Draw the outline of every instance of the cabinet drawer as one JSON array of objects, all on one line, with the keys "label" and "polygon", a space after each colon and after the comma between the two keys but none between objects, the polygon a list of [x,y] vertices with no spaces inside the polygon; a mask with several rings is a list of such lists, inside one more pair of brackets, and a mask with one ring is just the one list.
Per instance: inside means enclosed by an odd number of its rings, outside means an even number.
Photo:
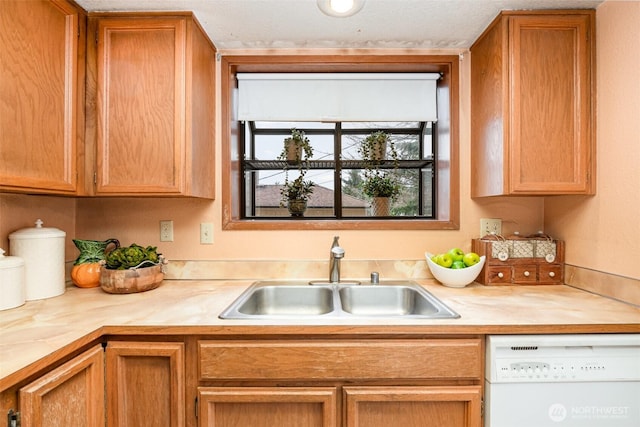
[{"label": "cabinet drawer", "polygon": [[539,283],[548,284],[563,284],[563,272],[564,270],[563,265],[555,264],[544,264],[539,266]]},{"label": "cabinet drawer", "polygon": [[537,281],[537,267],[534,263],[530,265],[517,265],[513,267],[513,283],[525,283],[530,282],[534,285]]},{"label": "cabinet drawer", "polygon": [[201,380],[295,380],[394,379],[442,379],[446,378],[463,379],[481,379],[482,346],[480,339],[407,339],[403,340],[339,341],[324,340],[316,341],[256,341],[246,340],[218,341],[208,340],[199,342],[199,376]]},{"label": "cabinet drawer", "polygon": [[486,266],[486,284],[511,284],[512,280],[512,270],[511,266],[504,265],[506,266]]}]

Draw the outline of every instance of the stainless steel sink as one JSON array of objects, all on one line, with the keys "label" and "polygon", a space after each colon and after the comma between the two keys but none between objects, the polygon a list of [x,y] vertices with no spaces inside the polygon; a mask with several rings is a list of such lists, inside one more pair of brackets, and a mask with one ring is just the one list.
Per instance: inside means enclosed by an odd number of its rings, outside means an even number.
[{"label": "stainless steel sink", "polygon": [[339,289],[341,308],[346,312],[354,315],[365,316],[416,316],[432,318],[460,317],[431,294],[427,292],[422,288],[409,285],[374,285],[368,286],[347,287]]},{"label": "stainless steel sink", "polygon": [[254,283],[226,309],[219,315],[222,319],[271,319],[288,318],[343,317],[347,318],[366,317],[422,318],[426,319],[449,318],[456,318],[460,316],[415,282],[402,281],[388,282],[384,284],[365,284],[361,285],[349,284],[311,284],[303,282],[265,281]]},{"label": "stainless steel sink", "polygon": [[237,309],[238,313],[246,315],[290,315],[301,316],[325,314],[334,311],[334,301],[332,289],[327,287],[295,286],[288,286],[268,285],[253,288],[255,289],[243,299]]}]

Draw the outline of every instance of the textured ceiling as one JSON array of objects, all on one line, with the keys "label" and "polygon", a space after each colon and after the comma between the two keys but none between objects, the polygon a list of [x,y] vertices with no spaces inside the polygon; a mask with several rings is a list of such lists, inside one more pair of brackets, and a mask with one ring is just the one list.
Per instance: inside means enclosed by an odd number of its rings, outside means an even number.
[{"label": "textured ceiling", "polygon": [[319,10],[315,0],[75,0],[88,11],[171,11],[182,10],[193,11],[201,24],[218,49],[311,48],[396,48],[467,49],[501,10],[580,8],[594,10],[603,0],[366,0],[364,7],[358,14],[347,18],[328,17]]}]

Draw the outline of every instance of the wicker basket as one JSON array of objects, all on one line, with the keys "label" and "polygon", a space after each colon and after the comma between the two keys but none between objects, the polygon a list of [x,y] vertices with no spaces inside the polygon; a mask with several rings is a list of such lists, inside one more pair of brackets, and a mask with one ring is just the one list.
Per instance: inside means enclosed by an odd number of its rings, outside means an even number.
[{"label": "wicker basket", "polygon": [[157,265],[149,267],[121,270],[113,270],[101,268],[100,285],[103,291],[114,294],[124,294],[148,291],[159,287],[163,280],[164,276],[162,269],[162,265]]}]

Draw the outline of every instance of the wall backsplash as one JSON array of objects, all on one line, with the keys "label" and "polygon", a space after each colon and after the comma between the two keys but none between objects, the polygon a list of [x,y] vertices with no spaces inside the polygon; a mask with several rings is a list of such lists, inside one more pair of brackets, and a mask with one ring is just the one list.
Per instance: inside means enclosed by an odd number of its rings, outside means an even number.
[{"label": "wall backsplash", "polygon": [[[326,280],[329,274],[329,261],[306,260],[278,261],[197,261],[179,260],[168,262],[166,280],[263,280],[283,279]],[[640,306],[640,280],[628,278],[565,264],[566,284],[593,293]],[[418,280],[433,279],[425,260],[376,260],[372,261],[344,260],[341,265],[342,279],[369,280],[371,272],[379,272],[381,280],[396,279]]]},{"label": "wall backsplash", "polygon": [[[329,280],[329,262],[316,260],[252,261],[175,261],[171,260],[167,266],[166,278],[180,280],[231,280],[280,279]],[[352,279],[364,281],[369,280],[371,272],[378,272],[381,280],[390,279],[413,279],[417,280],[433,278],[424,260],[342,260],[341,265],[341,278],[346,279]]]}]

